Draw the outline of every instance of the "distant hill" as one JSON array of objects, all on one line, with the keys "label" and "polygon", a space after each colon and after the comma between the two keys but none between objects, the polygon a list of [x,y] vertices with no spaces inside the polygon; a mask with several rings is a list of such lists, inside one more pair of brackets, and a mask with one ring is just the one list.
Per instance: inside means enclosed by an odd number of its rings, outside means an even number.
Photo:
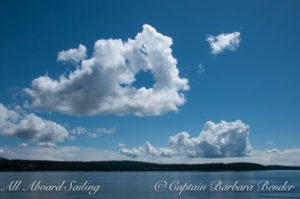
[{"label": "distant hill", "polygon": [[0,160],[0,171],[243,171],[266,170],[300,170],[300,167],[271,165],[272,166],[268,166],[252,163],[227,163],[229,164],[221,163],[197,164],[160,164],[143,162],[133,161],[96,161],[92,162],[70,161],[50,161],[28,160]]},{"label": "distant hill", "polygon": [[6,158],[2,157],[0,157],[0,160],[8,160]]}]

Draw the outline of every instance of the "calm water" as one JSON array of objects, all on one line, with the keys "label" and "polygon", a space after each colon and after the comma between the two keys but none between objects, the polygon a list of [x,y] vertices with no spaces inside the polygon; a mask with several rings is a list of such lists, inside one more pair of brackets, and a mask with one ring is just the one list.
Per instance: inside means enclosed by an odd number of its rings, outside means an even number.
[{"label": "calm water", "polygon": [[[258,171],[253,172],[0,172],[0,188],[4,189],[13,181],[20,180],[22,182],[16,191],[0,191],[0,198],[3,199],[7,198],[12,199],[27,199],[74,198],[98,198],[117,199],[128,198],[132,199],[161,198],[198,198],[207,199],[209,198],[216,199],[220,198],[225,199],[230,199],[267,198],[271,199],[278,198],[286,199],[291,198],[300,199],[300,171]],[[67,190],[73,179],[77,182],[72,184],[72,188],[76,185],[82,185],[86,181],[92,186],[101,185],[99,191],[93,195],[89,195],[87,191],[64,191],[66,190],[48,192],[44,191],[22,191],[23,188],[27,188],[35,181],[41,181],[40,185],[59,185],[64,181]],[[233,185],[237,180],[240,185],[254,185],[254,190],[249,192],[225,191],[209,191],[212,182],[221,181],[226,185]],[[287,180],[289,185],[294,185],[296,188],[286,192],[266,192],[257,191],[257,183],[268,180],[271,185],[283,185]],[[180,186],[173,184],[170,189],[170,184],[175,181],[179,182],[179,185],[189,184],[196,185],[207,185],[206,189],[201,191],[183,191],[180,196],[178,191],[174,191],[175,187],[180,190]],[[155,191],[155,184],[161,181],[163,181],[161,186],[156,188],[164,190],[160,192]],[[166,187],[164,188],[165,183],[167,183]]]}]

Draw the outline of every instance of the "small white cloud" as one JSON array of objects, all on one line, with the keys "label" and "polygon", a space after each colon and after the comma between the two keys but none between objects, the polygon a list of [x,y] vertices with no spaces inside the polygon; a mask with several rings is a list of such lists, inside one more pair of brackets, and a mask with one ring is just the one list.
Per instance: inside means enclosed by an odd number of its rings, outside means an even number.
[{"label": "small white cloud", "polygon": [[154,147],[148,142],[147,142],[142,146],[141,146],[137,149],[135,148],[131,149],[127,149],[123,148],[120,153],[129,157],[135,158],[142,155],[142,156],[147,155],[154,157],[158,157],[160,156],[165,157],[169,157],[172,155],[173,155],[171,150],[165,148],[161,148],[157,149]]},{"label": "small white cloud", "polygon": [[120,152],[121,154],[126,156],[128,157],[135,158],[139,156],[140,154],[141,156],[141,152],[139,150],[135,149],[136,148],[130,149],[122,148]]},{"label": "small white cloud", "polygon": [[229,122],[221,121],[220,123],[216,123],[209,121],[207,122],[198,137],[190,138],[190,135],[186,132],[182,132],[174,136],[170,136],[169,142],[170,148],[154,148],[148,141],[144,145],[140,147],[131,149],[122,149],[120,154],[126,155],[130,157],[136,157],[146,155],[160,157],[185,156],[191,158],[213,158],[236,157],[242,157],[246,156],[251,152],[252,148],[248,140],[249,132],[249,126],[245,125],[242,121],[238,120],[234,122]]},{"label": "small white cloud", "polygon": [[87,135],[87,137],[89,137],[96,138],[102,134],[111,134],[115,132],[116,130],[115,126],[114,128],[102,128],[92,129],[88,129],[81,127],[77,127],[73,129],[72,128],[72,133],[74,136]]},{"label": "small white cloud", "polygon": [[73,132],[71,133],[77,136],[83,135],[84,134],[88,134],[89,133],[88,130],[82,127],[75,127],[77,128],[73,128],[71,132]]},{"label": "small white cloud", "polygon": [[58,53],[57,61],[61,61],[65,62],[70,61],[74,63],[78,63],[79,62],[83,59],[86,58],[86,47],[84,45],[80,44],[78,48],[79,49],[70,49],[66,51],[62,51]]},{"label": "small white cloud", "polygon": [[220,34],[216,36],[209,35],[207,38],[207,40],[209,43],[212,50],[212,54],[216,55],[223,52],[226,49],[233,51],[237,49],[241,40],[240,37],[240,32],[232,32],[234,33],[224,34]]},{"label": "small white cloud", "polygon": [[115,132],[116,130],[115,126],[114,128],[100,128],[96,129],[96,133],[100,135],[101,134],[111,134]]},{"label": "small white cloud", "polygon": [[0,148],[0,153],[4,153],[4,150]]},{"label": "small white cloud", "polygon": [[75,140],[76,138],[77,137],[73,135],[69,135],[69,139],[71,140]]},{"label": "small white cloud", "polygon": [[94,133],[91,133],[87,134],[87,136],[93,138],[97,138],[98,136],[98,134]]},{"label": "small white cloud", "polygon": [[[119,115],[134,114],[140,116],[160,115],[170,111],[178,111],[178,107],[185,103],[185,98],[183,92],[189,89],[188,80],[184,78],[179,78],[179,71],[177,67],[177,61],[172,55],[172,51],[171,46],[173,42],[171,38],[160,33],[154,28],[149,25],[144,25],[142,32],[138,33],[134,39],[128,39],[126,42],[119,39],[102,39],[95,42],[94,48],[94,52],[91,58],[82,60],[79,66],[66,77],[62,75],[58,80],[45,76],[38,77],[32,81],[31,87],[24,90],[32,100],[30,106],[41,111],[56,111],[64,114],[75,115],[105,115],[110,114]],[[135,77],[141,71],[151,71],[155,80],[153,87],[149,88],[142,87],[138,88],[134,86]],[[72,60],[77,62],[85,56],[85,47],[80,45],[78,49],[74,49],[60,52],[57,60],[64,61]]]},{"label": "small white cloud", "polygon": [[56,147],[56,145],[54,143],[50,142],[42,142],[37,144],[39,145],[37,146],[44,147]]},{"label": "small white cloud", "polygon": [[118,143],[118,147],[122,148],[125,147],[125,144],[121,143]]},{"label": "small white cloud", "polygon": [[270,150],[269,149],[265,151],[268,153],[279,153],[280,151],[278,149],[274,148]]},{"label": "small white cloud", "polygon": [[203,65],[201,64],[199,64],[198,67],[198,73],[201,74],[205,72],[205,69]]},{"label": "small white cloud", "polygon": [[25,143],[22,143],[17,146],[23,148],[29,146]]}]

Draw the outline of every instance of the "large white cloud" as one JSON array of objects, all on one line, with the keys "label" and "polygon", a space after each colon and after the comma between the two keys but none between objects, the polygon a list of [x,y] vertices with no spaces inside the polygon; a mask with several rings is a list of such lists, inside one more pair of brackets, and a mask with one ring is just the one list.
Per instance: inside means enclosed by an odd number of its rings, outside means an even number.
[{"label": "large white cloud", "polygon": [[228,122],[222,121],[216,124],[216,123],[209,121],[207,122],[198,137],[190,138],[190,135],[186,132],[182,132],[174,136],[170,136],[169,142],[170,148],[155,148],[148,142],[143,146],[137,148],[129,149],[123,148],[120,153],[129,157],[136,157],[146,155],[167,157],[178,156],[184,156],[192,158],[213,158],[236,157],[241,157],[246,156],[250,153],[252,149],[248,139],[249,133],[249,126],[244,124],[242,121],[238,120],[234,122]]},{"label": "large white cloud", "polygon": [[[64,114],[77,115],[113,114],[120,115],[132,113],[139,116],[154,115],[159,115],[171,111],[177,111],[179,106],[185,104],[185,98],[182,92],[189,89],[188,80],[179,77],[179,71],[177,67],[177,61],[172,55],[172,39],[157,32],[154,28],[149,25],[144,25],[142,32],[137,34],[135,39],[129,39],[125,42],[119,39],[102,39],[95,42],[93,57],[84,60],[86,47],[80,45],[78,49],[73,49],[59,53],[58,60],[66,61],[70,60],[77,62],[82,59],[81,64],[72,72],[67,77],[62,76],[57,80],[51,78],[47,76],[42,76],[32,81],[31,87],[24,90],[31,97],[32,101],[31,106],[42,111],[57,111]],[[155,81],[153,87],[149,88],[142,87],[138,88],[131,85],[136,81],[135,76],[140,71],[149,71],[153,74]]]},{"label": "large white cloud", "polygon": [[226,49],[231,50],[231,51],[236,50],[239,46],[240,40],[241,42],[240,36],[240,32],[235,32],[226,34],[223,33],[216,36],[209,35],[207,38],[207,40],[209,43],[212,50],[212,52],[211,53],[215,55],[221,53]]},{"label": "large white cloud", "polygon": [[62,126],[54,122],[47,120],[41,118],[32,113],[23,115],[17,112],[6,107],[0,103],[0,134],[12,137],[31,140],[34,142],[41,144],[57,142],[62,142],[66,138],[68,138],[69,134],[67,130]]}]

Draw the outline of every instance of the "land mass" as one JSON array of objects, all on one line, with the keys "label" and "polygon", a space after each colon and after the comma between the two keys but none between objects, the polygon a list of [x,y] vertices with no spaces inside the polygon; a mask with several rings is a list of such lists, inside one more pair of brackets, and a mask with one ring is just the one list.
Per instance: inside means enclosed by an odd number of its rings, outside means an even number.
[{"label": "land mass", "polygon": [[238,162],[236,163],[217,163],[195,164],[160,164],[144,162],[132,161],[93,161],[89,162],[77,161],[57,161],[35,160],[7,160],[3,159],[5,160],[0,160],[0,171],[246,171],[269,170],[300,170],[300,166],[291,166],[269,165],[264,165],[253,163]]}]

